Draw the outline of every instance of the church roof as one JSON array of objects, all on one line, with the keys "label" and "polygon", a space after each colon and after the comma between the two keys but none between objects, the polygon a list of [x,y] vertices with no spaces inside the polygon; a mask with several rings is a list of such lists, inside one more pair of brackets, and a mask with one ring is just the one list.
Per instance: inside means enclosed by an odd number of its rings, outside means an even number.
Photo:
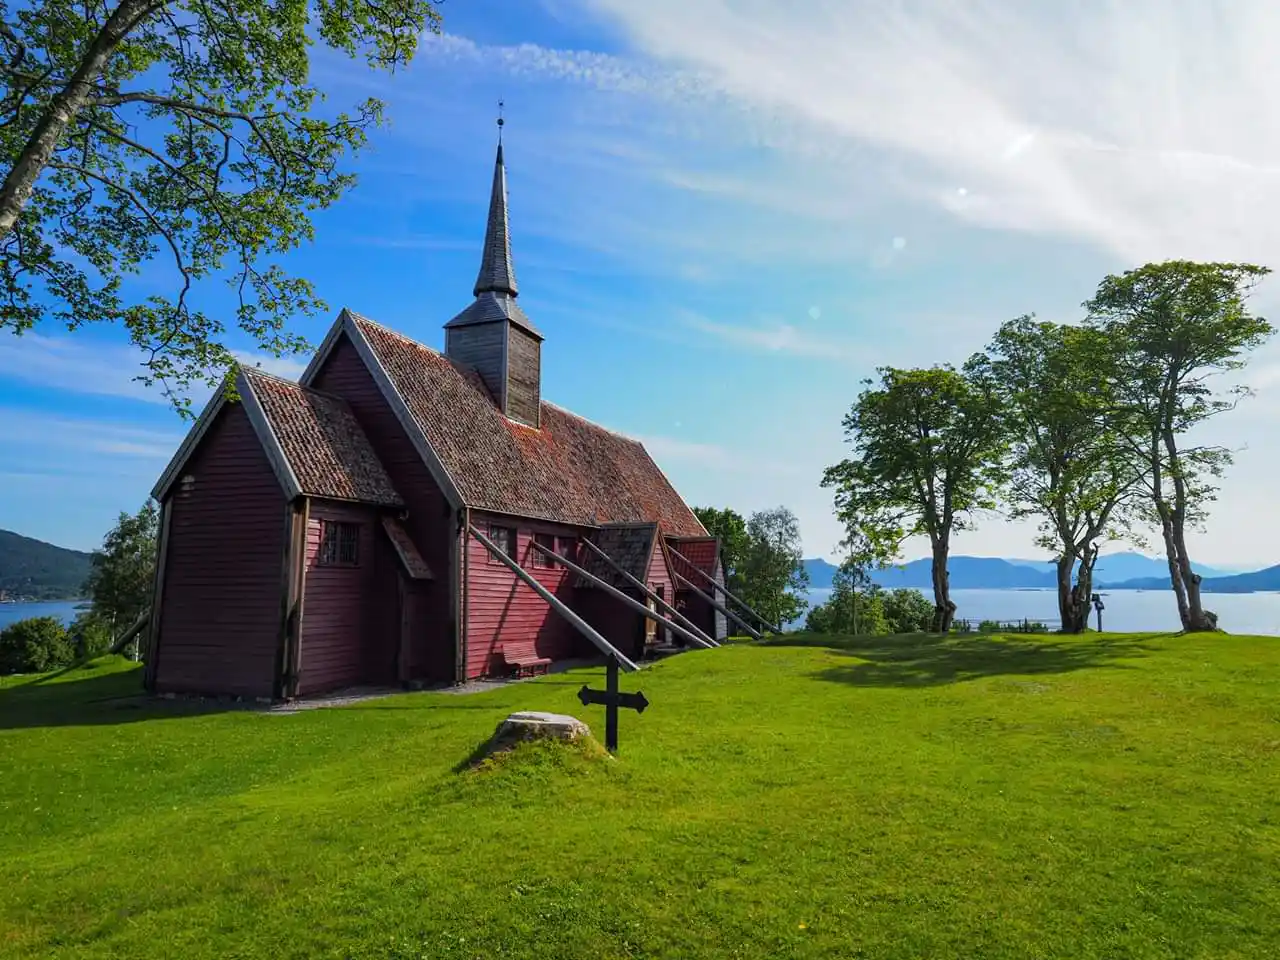
[{"label": "church roof", "polygon": [[676,536],[706,536],[706,531],[641,444],[543,400],[540,428],[529,427],[504,417],[476,372],[460,366],[438,352],[347,310],[339,322],[367,362],[372,360],[403,405],[462,502],[475,509],[591,527],[612,523],[659,523],[664,533]]},{"label": "church roof", "polygon": [[[402,501],[345,400],[268,374],[258,369],[241,367],[236,375],[234,392],[288,497],[309,496],[387,506],[402,506]],[[230,399],[225,386],[214,395],[170,462],[152,492],[156,500],[163,500],[201,441]]]},{"label": "church roof", "polygon": [[[612,524],[604,526],[589,538],[616,563],[638,580],[643,582],[648,580],[648,566],[655,544],[655,537],[658,527],[653,523],[637,524]],[[635,586],[595,552],[587,550],[580,558],[580,565],[591,574],[616,588],[629,593],[637,593]],[[579,575],[574,583],[578,587],[593,587],[595,583]]]},{"label": "church roof", "polygon": [[300,493],[310,496],[394,506],[402,503],[384,468],[346,402],[338,397],[310,389],[252,368],[244,368],[241,375],[259,404],[298,483]]}]

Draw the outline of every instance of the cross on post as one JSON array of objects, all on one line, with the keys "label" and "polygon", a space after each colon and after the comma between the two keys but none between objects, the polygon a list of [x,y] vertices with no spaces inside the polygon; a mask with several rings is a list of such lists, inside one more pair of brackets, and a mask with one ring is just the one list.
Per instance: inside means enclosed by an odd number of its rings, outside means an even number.
[{"label": "cross on post", "polygon": [[595,704],[605,705],[606,710],[605,747],[611,753],[616,753],[618,744],[618,709],[622,706],[642,714],[649,702],[642,692],[624,693],[619,691],[619,665],[615,659],[609,658],[606,671],[606,689],[602,691],[593,689],[584,684],[578,692],[578,698],[584,706]]}]

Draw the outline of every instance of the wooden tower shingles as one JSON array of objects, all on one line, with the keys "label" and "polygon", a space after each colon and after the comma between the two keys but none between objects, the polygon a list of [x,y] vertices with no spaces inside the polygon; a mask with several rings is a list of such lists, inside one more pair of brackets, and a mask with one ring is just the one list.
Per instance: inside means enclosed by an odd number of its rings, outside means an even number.
[{"label": "wooden tower shingles", "polygon": [[538,429],[541,425],[540,354],[542,336],[516,302],[518,291],[511,248],[503,147],[498,145],[481,265],[474,288],[475,301],[445,325],[445,355],[477,371],[503,414],[512,420]]}]

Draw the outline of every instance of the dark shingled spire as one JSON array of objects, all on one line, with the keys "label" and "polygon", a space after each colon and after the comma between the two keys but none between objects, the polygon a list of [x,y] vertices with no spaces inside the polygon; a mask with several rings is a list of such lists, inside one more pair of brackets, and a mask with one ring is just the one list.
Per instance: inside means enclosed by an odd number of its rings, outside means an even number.
[{"label": "dark shingled spire", "polygon": [[502,144],[498,144],[487,224],[481,265],[473,293],[477,297],[486,292],[504,293],[514,297],[518,292],[511,249],[507,203],[507,186]]}]

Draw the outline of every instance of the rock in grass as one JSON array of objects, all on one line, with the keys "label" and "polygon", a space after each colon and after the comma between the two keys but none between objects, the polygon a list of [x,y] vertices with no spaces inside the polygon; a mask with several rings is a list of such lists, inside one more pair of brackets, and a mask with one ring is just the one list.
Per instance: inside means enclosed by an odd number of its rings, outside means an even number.
[{"label": "rock in grass", "polygon": [[488,759],[497,755],[507,754],[521,744],[537,741],[563,742],[578,745],[594,745],[589,727],[573,716],[535,711],[526,711],[512,714],[500,722],[493,736],[476,750],[458,769],[468,769],[482,765]]},{"label": "rock in grass", "polygon": [[494,735],[493,742],[507,744],[545,738],[572,741],[591,736],[587,724],[572,716],[538,711],[525,711],[511,714],[500,723]]}]

